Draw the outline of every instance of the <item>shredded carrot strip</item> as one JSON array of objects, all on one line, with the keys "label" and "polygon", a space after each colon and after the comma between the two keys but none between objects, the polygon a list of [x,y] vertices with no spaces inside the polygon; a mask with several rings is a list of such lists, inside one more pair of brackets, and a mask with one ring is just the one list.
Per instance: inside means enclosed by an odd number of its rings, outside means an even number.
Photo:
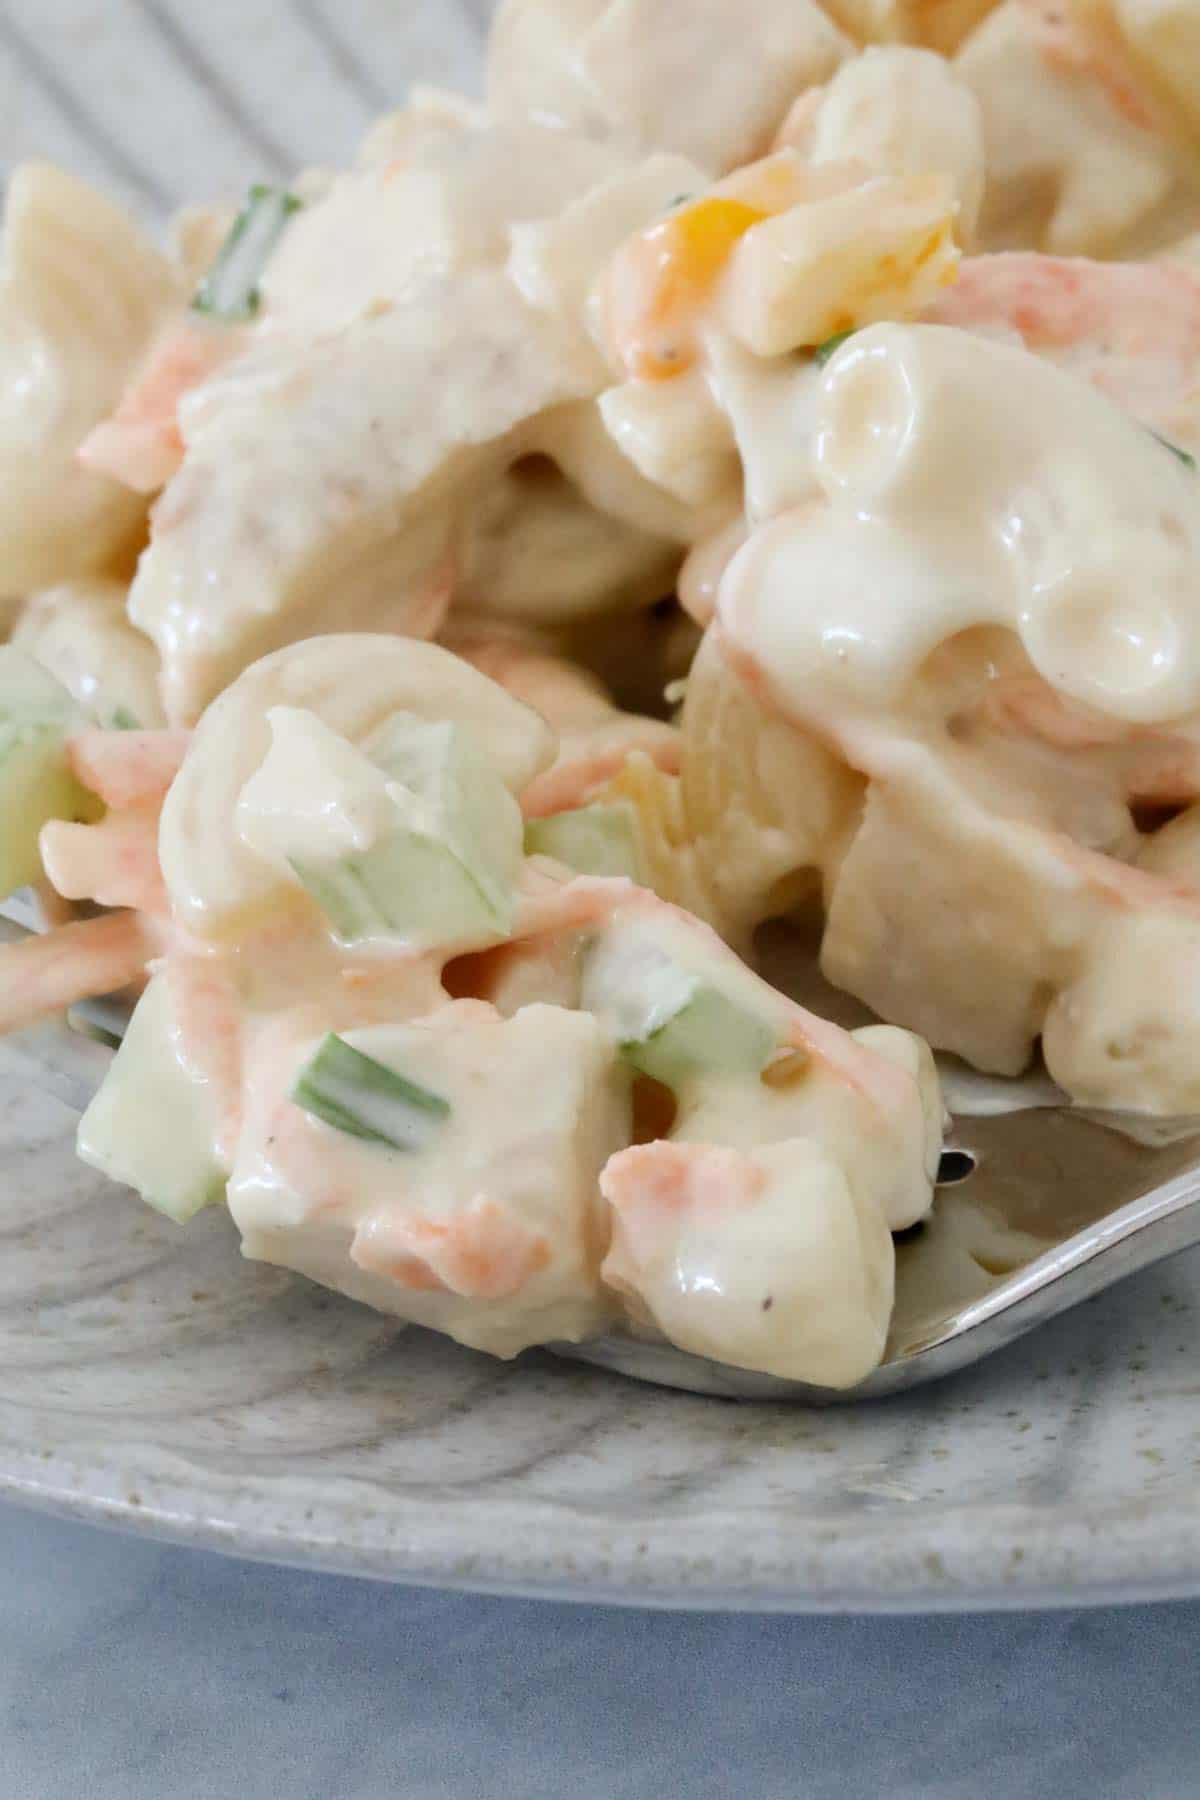
[{"label": "shredded carrot strip", "polygon": [[[582,742],[565,744],[558,760],[523,791],[520,801],[526,818],[543,818],[585,804],[600,788],[621,772],[633,751],[642,751],[666,774],[679,774],[681,754],[678,736],[660,721],[629,718],[627,728],[611,733],[607,742],[603,731],[580,735]],[[624,727],[626,722],[616,717],[614,726]]]},{"label": "shredded carrot strip", "polygon": [[681,373],[695,360],[697,322],[739,239],[769,215],[765,209],[719,193],[704,198],[658,222],[630,239],[616,255],[607,279],[609,332],[630,376],[645,379],[668,379]]},{"label": "shredded carrot strip", "polygon": [[181,399],[212,376],[240,349],[242,339],[239,333],[188,324],[174,328],[154,346],[112,415],[89,434],[78,452],[82,465],[114,478],[136,492],[153,493],[167,484],[180,467],[185,449],[178,416]]},{"label": "shredded carrot strip", "polygon": [[165,917],[169,910],[158,859],[158,810],[144,807],[127,812],[112,812],[96,825],[86,826],[56,821],[46,824],[39,837],[39,849],[46,874],[58,893],[71,900],[90,900],[104,906],[134,909]]},{"label": "shredded carrot strip", "polygon": [[123,912],[68,924],[45,935],[0,948],[0,1034],[20,1029],[86,998],[118,991],[143,973],[147,963],[161,948],[152,925],[135,913]]},{"label": "shredded carrot strip", "polygon": [[67,746],[71,768],[81,783],[99,796],[109,806],[118,810],[162,799],[176,776],[190,742],[190,733],[183,730],[123,731],[86,730],[73,737]]}]

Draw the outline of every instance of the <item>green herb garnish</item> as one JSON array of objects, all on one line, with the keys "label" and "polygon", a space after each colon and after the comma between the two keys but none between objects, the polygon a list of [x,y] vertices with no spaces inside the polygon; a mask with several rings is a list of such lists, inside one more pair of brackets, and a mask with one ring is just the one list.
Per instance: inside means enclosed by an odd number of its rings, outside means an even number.
[{"label": "green herb garnish", "polygon": [[274,248],[294,213],[301,209],[302,202],[290,192],[258,184],[250,189],[248,200],[235,221],[210,270],[197,290],[192,303],[193,310],[229,322],[244,322],[256,316],[261,303],[259,281]]},{"label": "green herb garnish", "polygon": [[450,1115],[451,1107],[443,1098],[360,1051],[332,1032],[300,1073],[292,1092],[292,1101],[303,1110],[334,1129],[366,1141],[409,1153],[421,1149],[438,1123]]},{"label": "green herb garnish", "polygon": [[850,336],[854,335],[853,329],[831,335],[813,350],[813,357],[818,366],[824,366]]},{"label": "green herb garnish", "polygon": [[1197,468],[1196,458],[1190,453],[1157,432],[1151,431],[1151,435],[1191,471],[1195,472]]}]

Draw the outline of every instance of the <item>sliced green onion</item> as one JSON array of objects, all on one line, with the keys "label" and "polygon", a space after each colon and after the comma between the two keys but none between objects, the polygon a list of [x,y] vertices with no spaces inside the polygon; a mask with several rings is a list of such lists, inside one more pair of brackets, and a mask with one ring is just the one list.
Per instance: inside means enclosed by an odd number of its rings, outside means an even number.
[{"label": "sliced green onion", "polygon": [[854,335],[853,329],[831,335],[813,350],[814,360],[818,366],[824,366],[850,336]]},{"label": "sliced green onion", "polygon": [[1197,467],[1196,457],[1157,432],[1151,431],[1151,435],[1189,469],[1195,473]]},{"label": "sliced green onion", "polygon": [[436,1128],[451,1112],[450,1104],[441,1096],[413,1082],[331,1033],[301,1072],[292,1091],[292,1101],[311,1116],[347,1135],[405,1152],[420,1150]]},{"label": "sliced green onion", "polygon": [[292,215],[302,207],[302,201],[288,191],[258,184],[250,189],[248,200],[235,221],[210,270],[198,288],[191,305],[195,311],[232,322],[243,322],[255,316],[262,301],[258,284],[272,252]]}]

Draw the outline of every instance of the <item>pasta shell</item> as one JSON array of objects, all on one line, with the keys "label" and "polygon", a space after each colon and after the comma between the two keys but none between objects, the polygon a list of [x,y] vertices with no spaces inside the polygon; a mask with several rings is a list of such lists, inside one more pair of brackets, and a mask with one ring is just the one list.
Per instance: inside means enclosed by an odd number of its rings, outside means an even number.
[{"label": "pasta shell", "polygon": [[0,592],[22,592],[103,568],[128,546],[144,519],[145,504],[108,478],[83,469],[75,453],[88,432],[111,411],[148,340],[177,294],[169,265],[121,211],[86,185],[49,165],[31,164],[19,169],[10,185],[5,232],[5,267],[0,287]]}]

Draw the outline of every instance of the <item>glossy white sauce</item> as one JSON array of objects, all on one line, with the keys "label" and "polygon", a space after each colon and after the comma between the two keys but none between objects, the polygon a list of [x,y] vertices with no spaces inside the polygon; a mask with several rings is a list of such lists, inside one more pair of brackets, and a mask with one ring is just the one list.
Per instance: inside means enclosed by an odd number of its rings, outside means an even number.
[{"label": "glossy white sauce", "polygon": [[[101,725],[197,726],[154,833],[162,791],[116,757],[109,816],[94,829],[52,824],[44,865],[84,899],[133,894],[164,951],[96,1157],[182,1217],[223,1173],[247,1249],[499,1354],[624,1322],[714,1357],[834,1386],[858,1379],[882,1354],[894,1298],[892,1237],[927,1214],[943,1134],[943,1095],[924,1035],[993,1074],[949,1077],[945,1096],[963,1117],[1067,1101],[1158,1142],[1200,1116],[1200,485],[1178,448],[1199,446],[1200,283],[1181,266],[1063,262],[1028,251],[1159,249],[1195,226],[1196,28],[1187,8],[898,0],[768,1],[698,0],[681,22],[656,0],[505,0],[493,35],[487,107],[427,92],[378,125],[351,172],[310,172],[244,321],[199,323],[184,308],[229,219],[219,206],[182,221],[173,264],[68,178],[34,168],[14,179],[0,308],[10,328],[0,383],[0,585],[26,596],[15,633]],[[371,761],[376,732],[399,714],[478,737],[512,927],[340,942],[295,867],[368,856],[395,836],[449,843],[448,811]],[[639,933],[773,1039],[767,1067],[696,1066],[648,1096],[606,1007],[587,1010],[589,959]],[[408,1155],[313,1119],[291,1097],[296,1072],[330,1030],[441,1094],[451,1113]],[[748,950],[756,925],[779,912],[821,924],[824,975],[895,1023],[842,1030],[766,986],[698,921]],[[602,799],[627,804],[661,898],[520,855],[523,821]],[[593,676],[617,662],[652,709],[667,676],[655,603],[674,592],[706,631],[677,726],[620,710]],[[966,1213],[934,1224],[954,1280],[990,1231],[995,1261],[1031,1241]],[[162,1108],[137,1157],[123,1159],[141,1055],[162,1074]],[[172,770],[180,740],[154,737],[140,751]],[[172,1143],[200,1175],[173,1182]],[[1040,1039],[1050,1076],[1025,1076]]]}]

